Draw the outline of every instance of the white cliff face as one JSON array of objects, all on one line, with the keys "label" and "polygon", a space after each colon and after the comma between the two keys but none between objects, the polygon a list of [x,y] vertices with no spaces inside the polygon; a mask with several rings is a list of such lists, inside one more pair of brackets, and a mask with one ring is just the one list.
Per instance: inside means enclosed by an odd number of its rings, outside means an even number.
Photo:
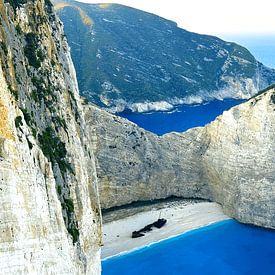
[{"label": "white cliff face", "polygon": [[204,127],[193,128],[183,133],[172,133],[159,137],[140,128],[136,125],[124,119],[116,117],[93,106],[86,106],[86,112],[87,123],[94,125],[98,136],[96,156],[97,160],[100,196],[102,207],[107,208],[130,203],[134,201],[164,198],[171,196],[179,196],[187,198],[200,198],[209,199],[221,203],[225,213],[243,222],[274,228],[275,224],[275,156],[274,152],[275,144],[275,92],[273,88],[248,101],[225,112],[214,121]]},{"label": "white cliff face", "polygon": [[204,154],[202,160],[204,171],[211,189],[213,198],[222,204],[226,213],[244,222],[275,228],[275,117],[275,91],[272,89],[267,92],[225,112],[212,123],[203,129],[203,136],[209,141],[207,150]]},{"label": "white cliff face", "polygon": [[2,274],[100,274],[101,221],[97,191],[97,181],[93,151],[89,145],[93,137],[87,136],[83,112],[79,99],[77,84],[67,44],[63,36],[62,26],[53,13],[49,2],[44,7],[44,1],[29,2],[15,10],[0,0],[0,109],[0,255],[0,268]]}]

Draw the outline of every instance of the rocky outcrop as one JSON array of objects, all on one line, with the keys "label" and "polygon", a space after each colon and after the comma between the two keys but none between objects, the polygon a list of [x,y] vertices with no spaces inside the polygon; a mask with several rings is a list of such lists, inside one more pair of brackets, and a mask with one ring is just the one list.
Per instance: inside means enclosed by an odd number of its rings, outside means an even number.
[{"label": "rocky outcrop", "polygon": [[101,233],[99,203],[97,193],[94,155],[90,147],[92,136],[87,136],[83,112],[80,104],[75,73],[61,24],[53,12],[51,2],[42,0],[28,1],[0,0],[0,199],[0,266],[1,274],[100,274],[100,253]]},{"label": "rocky outcrop", "polygon": [[[186,197],[208,197],[209,191],[207,184],[203,186],[201,183],[203,182],[200,163],[196,164],[201,152],[200,144],[200,140],[194,140],[194,135],[187,132],[184,139],[180,134],[173,134],[162,137],[157,136],[140,128],[136,125],[124,119],[113,116],[94,107],[90,107],[87,113],[87,122],[92,125],[96,125],[96,131],[98,136],[96,148],[96,156],[98,163],[97,171],[99,180],[99,185],[101,201],[101,207],[106,208],[129,203],[133,201],[163,198],[175,195]],[[189,176],[183,177],[184,173]],[[194,130],[198,133],[198,128]]]},{"label": "rocky outcrop", "polygon": [[241,221],[247,223],[252,223],[257,225],[275,228],[275,129],[275,91],[274,88],[226,112],[215,121],[203,129],[203,135],[204,139],[208,140],[208,147],[202,158],[203,170],[205,174],[211,190],[213,199],[222,204],[225,213],[236,218]]},{"label": "rocky outcrop", "polygon": [[193,128],[183,133],[171,133],[160,137],[141,129],[136,125],[126,120],[102,111],[92,106],[85,106],[86,120],[90,125],[94,125],[98,138],[93,143],[97,145],[96,153],[101,203],[103,208],[107,208],[125,204],[135,201],[165,198],[173,195],[188,198],[200,198],[209,199],[221,203],[226,214],[236,218],[242,222],[275,228],[275,153],[275,92],[272,88],[254,98],[225,112],[213,122],[204,127]]}]

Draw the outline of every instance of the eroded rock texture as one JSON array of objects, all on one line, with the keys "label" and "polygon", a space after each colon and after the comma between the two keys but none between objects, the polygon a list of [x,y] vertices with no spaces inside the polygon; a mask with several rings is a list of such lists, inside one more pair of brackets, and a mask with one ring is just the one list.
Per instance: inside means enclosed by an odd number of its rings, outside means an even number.
[{"label": "eroded rock texture", "polygon": [[0,0],[0,171],[0,266],[1,274],[100,274],[100,257],[99,248],[101,240],[101,232],[99,206],[96,187],[95,163],[89,139],[86,133],[83,111],[80,104],[75,74],[61,24],[53,12],[50,1],[36,0],[6,1]]},{"label": "eroded rock texture", "polygon": [[248,101],[225,112],[213,122],[204,127],[195,128],[183,133],[172,133],[160,137],[141,129],[129,121],[99,110],[94,106],[85,107],[87,122],[91,125],[96,125],[95,130],[98,134],[96,155],[98,166],[99,187],[102,207],[107,208],[130,203],[134,201],[164,198],[174,195],[189,198],[205,198],[221,203],[225,212],[229,215],[236,218],[242,222],[255,224],[268,227],[275,227],[275,96],[275,92],[272,88],[267,91]]}]

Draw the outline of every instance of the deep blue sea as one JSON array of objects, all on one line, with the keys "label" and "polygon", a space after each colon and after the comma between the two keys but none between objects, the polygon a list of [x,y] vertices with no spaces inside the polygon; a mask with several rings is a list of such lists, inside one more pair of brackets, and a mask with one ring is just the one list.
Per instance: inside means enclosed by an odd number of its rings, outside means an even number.
[{"label": "deep blue sea", "polygon": [[227,110],[234,106],[244,101],[242,100],[231,99],[227,99],[222,101],[216,100],[209,102],[205,104],[195,105],[182,105],[178,107],[174,111],[170,112],[160,112],[146,113],[126,112],[118,113],[119,116],[126,118],[131,121],[143,128],[159,135],[174,131],[178,132],[182,132],[188,129],[199,126],[203,126],[214,120],[218,115],[222,114],[224,110]]},{"label": "deep blue sea", "polygon": [[180,275],[266,275],[275,275],[275,231],[265,229],[248,225],[244,225],[232,220],[228,220],[188,232],[177,237],[171,238],[124,255],[115,257],[102,261],[102,275]]}]

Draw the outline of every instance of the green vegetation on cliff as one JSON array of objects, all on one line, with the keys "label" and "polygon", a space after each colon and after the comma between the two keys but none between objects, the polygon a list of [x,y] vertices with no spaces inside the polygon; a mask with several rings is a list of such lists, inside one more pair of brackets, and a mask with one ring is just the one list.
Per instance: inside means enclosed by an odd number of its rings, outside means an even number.
[{"label": "green vegetation on cliff", "polygon": [[5,2],[10,4],[12,6],[14,10],[19,7],[23,5],[24,4],[26,4],[28,0],[5,0]]}]

